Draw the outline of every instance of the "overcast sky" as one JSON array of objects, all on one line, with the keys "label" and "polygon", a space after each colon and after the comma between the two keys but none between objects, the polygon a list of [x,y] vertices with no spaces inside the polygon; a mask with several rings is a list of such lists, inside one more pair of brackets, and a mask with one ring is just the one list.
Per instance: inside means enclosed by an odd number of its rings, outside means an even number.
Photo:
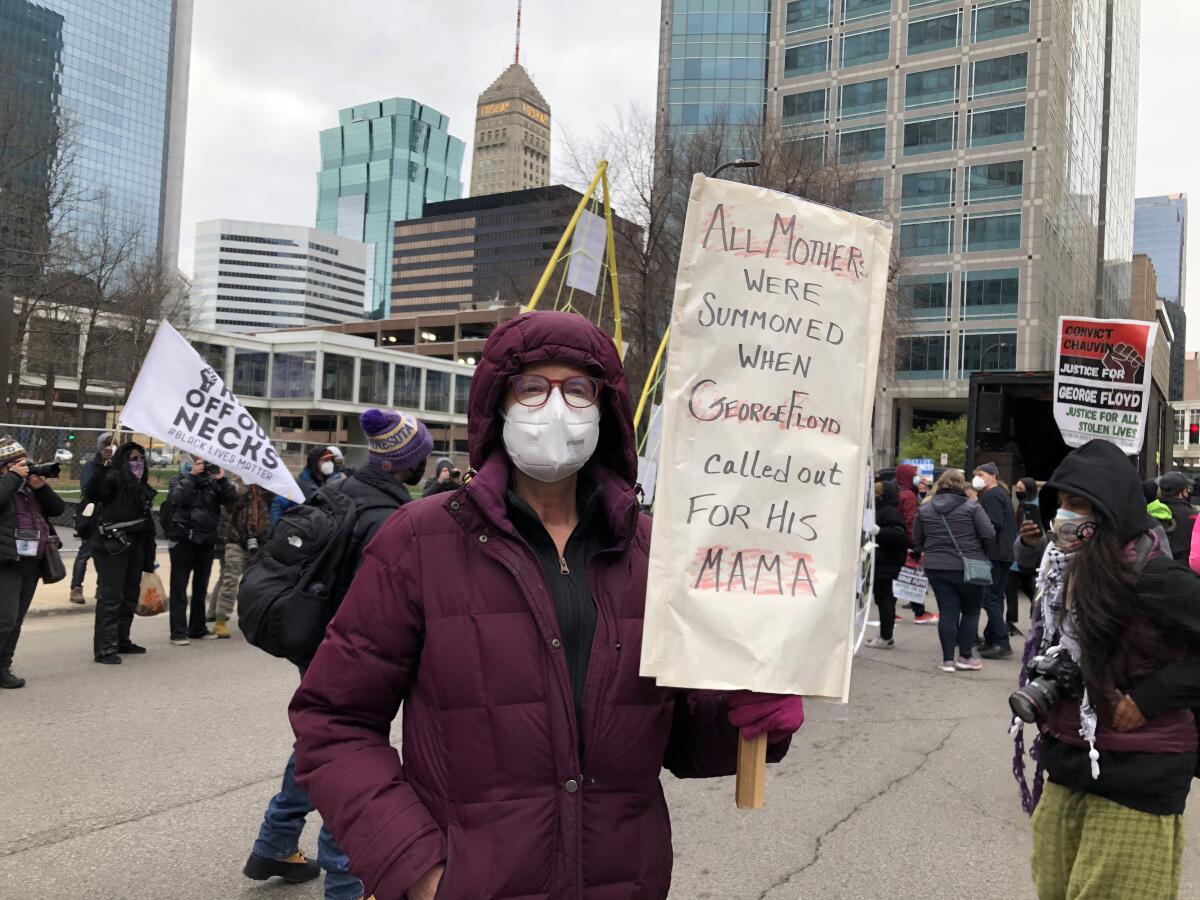
[{"label": "overcast sky", "polygon": [[[195,222],[220,217],[305,225],[314,223],[319,130],[336,125],[339,108],[395,96],[412,97],[449,115],[451,133],[469,143],[463,175],[467,179],[476,97],[512,61],[515,0],[340,0],[290,0],[285,4],[247,0],[204,0],[196,4],[180,256],[181,269],[191,272]],[[522,58],[552,108],[556,146],[566,130],[580,134],[632,101],[653,108],[657,70],[659,0],[526,0]],[[1200,128],[1193,113],[1200,108],[1200,80],[1188,74],[1190,55],[1200,48],[1200,5],[1193,0],[1156,0],[1143,4],[1137,175],[1138,196],[1186,191],[1193,204],[1200,204]],[[1199,218],[1190,245],[1190,298],[1200,297],[1200,222]],[[1200,304],[1194,304],[1188,346],[1200,349]]]},{"label": "overcast sky", "polygon": [[[303,225],[315,223],[318,131],[337,125],[338,109],[392,97],[410,97],[449,115],[451,133],[468,144],[463,173],[466,194],[476,98],[513,61],[516,0],[340,0],[288,0],[287,4],[257,0],[203,0],[196,4],[189,106],[180,260],[182,270],[191,273],[195,222],[220,217]],[[556,146],[566,130],[585,133],[591,123],[636,99],[652,108],[656,90],[659,0],[607,0],[603,4],[570,0],[525,0],[521,59],[551,106]]]}]

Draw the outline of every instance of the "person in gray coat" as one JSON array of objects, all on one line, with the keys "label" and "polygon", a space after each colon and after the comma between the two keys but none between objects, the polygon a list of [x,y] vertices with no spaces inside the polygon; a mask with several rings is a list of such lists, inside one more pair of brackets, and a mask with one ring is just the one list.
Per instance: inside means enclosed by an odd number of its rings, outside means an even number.
[{"label": "person in gray coat", "polygon": [[[939,607],[939,637],[942,647],[941,671],[950,672],[961,670],[977,671],[982,668],[982,661],[974,656],[974,642],[983,601],[983,586],[965,584],[963,572],[963,558],[988,561],[988,550],[996,539],[995,528],[980,505],[966,496],[966,483],[962,471],[949,469],[938,479],[933,494],[919,509],[913,530],[913,552],[920,557]],[[959,653],[955,658],[956,643]]]}]

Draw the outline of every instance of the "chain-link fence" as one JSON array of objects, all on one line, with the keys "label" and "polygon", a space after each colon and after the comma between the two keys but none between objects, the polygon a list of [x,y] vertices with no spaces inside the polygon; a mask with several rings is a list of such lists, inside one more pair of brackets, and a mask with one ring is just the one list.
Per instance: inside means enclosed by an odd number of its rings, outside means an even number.
[{"label": "chain-link fence", "polygon": [[[80,477],[83,466],[94,457],[99,447],[102,436],[109,433],[109,429],[97,428],[42,426],[0,422],[0,434],[15,440],[24,447],[31,462],[39,464],[57,463],[60,467],[60,475],[53,482],[56,491],[66,500],[79,500],[81,495]],[[183,455],[161,442],[152,440],[145,443],[150,465],[150,480],[155,487],[164,487]]]}]

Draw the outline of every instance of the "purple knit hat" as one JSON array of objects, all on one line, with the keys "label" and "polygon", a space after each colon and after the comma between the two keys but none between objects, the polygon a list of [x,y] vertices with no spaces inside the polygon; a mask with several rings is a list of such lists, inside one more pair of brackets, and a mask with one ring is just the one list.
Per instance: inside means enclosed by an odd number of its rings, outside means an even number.
[{"label": "purple knit hat", "polygon": [[416,468],[429,456],[433,448],[433,442],[425,425],[410,414],[391,409],[385,410],[370,408],[361,413],[360,424],[368,440],[369,464],[387,472],[398,472]]}]

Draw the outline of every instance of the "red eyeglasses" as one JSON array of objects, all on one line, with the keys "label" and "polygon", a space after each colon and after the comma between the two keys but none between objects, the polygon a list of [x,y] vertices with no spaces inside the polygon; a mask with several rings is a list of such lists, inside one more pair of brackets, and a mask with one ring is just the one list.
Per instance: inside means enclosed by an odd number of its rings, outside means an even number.
[{"label": "red eyeglasses", "polygon": [[585,409],[595,405],[603,387],[603,382],[591,376],[572,376],[564,379],[554,380],[538,374],[522,374],[509,377],[509,385],[518,403],[528,408],[539,409],[548,402],[553,387],[558,387],[563,398],[568,405],[576,409]]}]

